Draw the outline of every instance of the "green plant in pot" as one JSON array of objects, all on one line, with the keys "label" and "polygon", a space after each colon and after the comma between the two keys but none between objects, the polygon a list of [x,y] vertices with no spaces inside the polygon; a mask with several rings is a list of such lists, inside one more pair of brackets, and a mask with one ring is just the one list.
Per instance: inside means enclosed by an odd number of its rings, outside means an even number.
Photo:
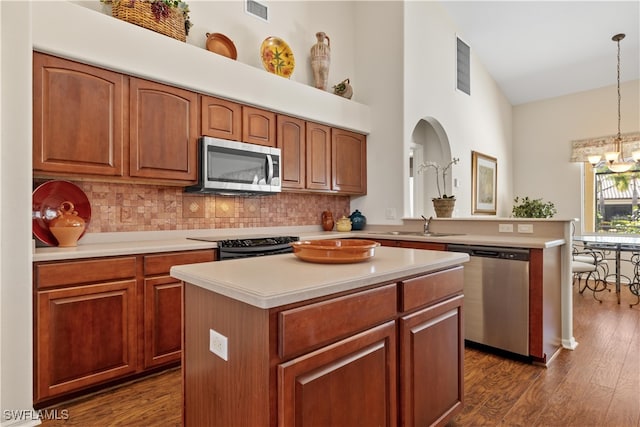
[{"label": "green plant in pot", "polygon": [[512,216],[518,218],[551,218],[558,212],[553,202],[545,202],[540,198],[536,199],[532,199],[528,197],[514,197],[514,205],[512,209]]},{"label": "green plant in pot", "polygon": [[[453,158],[446,166],[442,166],[436,162],[428,161],[419,166],[418,172],[421,173],[430,168],[435,169],[436,175],[436,186],[438,193],[438,198],[432,198],[432,200],[437,217],[451,217],[455,206],[455,195],[446,195],[446,176],[453,165],[459,163],[459,158]],[[441,188],[440,182],[442,182],[442,186]]]}]

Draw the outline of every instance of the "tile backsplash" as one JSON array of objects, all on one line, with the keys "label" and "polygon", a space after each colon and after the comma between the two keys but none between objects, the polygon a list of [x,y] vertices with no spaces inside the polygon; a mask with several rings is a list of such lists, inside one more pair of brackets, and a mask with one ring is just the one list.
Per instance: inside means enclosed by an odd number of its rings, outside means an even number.
[{"label": "tile backsplash", "polygon": [[184,192],[182,187],[76,181],[72,182],[82,189],[89,199],[92,211],[90,223],[87,230],[88,233],[143,231],[261,227],[282,226],[320,225],[321,211],[328,210],[333,212],[335,218],[350,214],[350,196],[302,193],[282,193],[273,195],[255,197],[237,197],[189,194]]}]

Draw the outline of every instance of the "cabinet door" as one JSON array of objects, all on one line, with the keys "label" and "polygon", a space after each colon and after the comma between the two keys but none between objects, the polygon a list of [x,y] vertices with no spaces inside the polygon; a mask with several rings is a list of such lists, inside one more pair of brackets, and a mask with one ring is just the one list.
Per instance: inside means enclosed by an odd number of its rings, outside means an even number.
[{"label": "cabinet door", "polygon": [[442,425],[463,409],[463,372],[464,350],[462,307],[463,296],[458,296],[399,319],[400,359],[400,400],[401,424],[405,426],[419,426]]},{"label": "cabinet door", "polygon": [[300,189],[305,189],[306,144],[305,121],[287,116],[281,115],[277,115],[277,147],[282,150],[282,172],[281,176],[283,188]]},{"label": "cabinet door", "polygon": [[273,147],[276,147],[276,114],[272,112],[252,107],[243,106],[242,111],[243,115],[242,120],[242,139],[244,142]]},{"label": "cabinet door", "polygon": [[332,189],[342,193],[355,194],[366,194],[366,136],[339,129],[332,129],[332,141],[331,145],[332,163],[331,167],[332,173]]},{"label": "cabinet door", "polygon": [[37,175],[39,170],[45,172],[119,176],[124,174],[123,153],[126,134],[124,128],[126,109],[126,90],[125,77],[121,74],[66,60],[34,52],[33,59],[33,168]]},{"label": "cabinet door", "polygon": [[308,189],[321,190],[331,190],[331,128],[323,125],[307,122],[306,127],[306,146],[307,150],[306,159],[306,186]]},{"label": "cabinet door", "polygon": [[398,241],[397,247],[407,248],[428,250],[445,251],[446,249],[446,244],[442,243],[427,242],[409,241]]},{"label": "cabinet door", "polygon": [[182,342],[182,282],[168,276],[163,276],[144,280],[144,369],[179,360],[181,356]]},{"label": "cabinet door", "polygon": [[391,321],[280,365],[278,369],[278,414],[280,426],[395,426],[397,422],[396,405],[396,355],[395,322]]},{"label": "cabinet door", "polygon": [[135,280],[127,280],[100,284],[89,285],[38,292],[36,298],[37,317],[35,338],[36,352],[36,401],[79,389],[130,374],[136,371],[136,309]]},{"label": "cabinet door", "polygon": [[197,175],[198,100],[197,94],[185,90],[131,77],[130,82],[130,175],[134,177],[195,182]]},{"label": "cabinet door", "polygon": [[240,141],[242,138],[242,106],[236,103],[208,96],[201,95],[201,134],[203,135],[230,140]]}]

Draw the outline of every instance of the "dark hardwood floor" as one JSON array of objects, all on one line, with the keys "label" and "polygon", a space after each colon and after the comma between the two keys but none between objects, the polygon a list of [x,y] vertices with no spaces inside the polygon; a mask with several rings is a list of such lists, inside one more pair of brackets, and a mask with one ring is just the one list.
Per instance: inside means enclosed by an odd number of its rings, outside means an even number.
[{"label": "dark hardwood floor", "polygon": [[[574,288],[574,335],[579,344],[574,351],[562,350],[548,368],[527,364],[469,348],[465,352],[465,408],[459,416],[449,423],[448,427],[471,426],[557,426],[640,427],[640,305],[629,309],[629,303],[636,300],[623,286],[622,304],[618,306],[614,293],[604,293],[602,305],[594,300],[590,294],[578,295]],[[42,426],[101,426],[179,426],[181,422],[181,380],[179,368],[80,400],[63,404],[57,408],[68,410],[69,419],[43,422]]]}]

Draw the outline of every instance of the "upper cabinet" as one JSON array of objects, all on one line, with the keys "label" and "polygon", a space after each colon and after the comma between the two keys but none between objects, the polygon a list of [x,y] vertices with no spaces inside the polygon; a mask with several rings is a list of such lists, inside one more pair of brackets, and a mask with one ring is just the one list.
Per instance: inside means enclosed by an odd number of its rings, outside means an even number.
[{"label": "upper cabinet", "polygon": [[356,194],[366,194],[366,184],[367,180],[366,163],[366,136],[340,129],[332,129],[331,139],[332,189],[341,193]]},{"label": "upper cabinet", "polygon": [[131,77],[130,82],[130,175],[134,177],[189,181],[196,181],[198,172],[197,159],[198,117],[198,94],[189,91],[153,82]]},{"label": "upper cabinet", "polygon": [[305,164],[306,138],[305,131],[306,126],[304,120],[283,115],[277,115],[277,141],[276,146],[281,149],[282,154],[281,163],[282,170],[281,179],[283,188],[294,189],[305,189]]},{"label": "upper cabinet", "polygon": [[276,147],[276,114],[272,112],[248,106],[242,106],[242,140],[247,143],[251,143],[265,146]]},{"label": "upper cabinet", "polygon": [[366,194],[366,137],[363,135],[312,122],[297,119],[282,115],[278,115],[277,138],[277,145],[282,151],[282,184],[284,189],[299,190],[304,190],[357,195]]},{"label": "upper cabinet", "polygon": [[123,152],[128,134],[124,129],[127,97],[127,81],[124,75],[98,68],[42,54],[35,53],[33,59],[33,168],[35,172],[66,173],[70,172],[106,176],[122,176],[124,172]]},{"label": "upper cabinet", "polygon": [[34,113],[33,166],[34,176],[88,176],[97,178],[106,177],[159,182],[182,185],[194,183],[197,178],[197,144],[199,116],[198,97],[196,93],[39,53],[34,53],[33,109]]},{"label": "upper cabinet", "polygon": [[185,186],[195,183],[198,177],[197,139],[202,135],[279,148],[282,152],[282,185],[285,190],[322,192],[350,195],[366,195],[366,136],[361,134],[175,87],[118,73],[52,56],[34,52],[33,108],[34,112],[33,170],[35,178],[78,177]]},{"label": "upper cabinet", "polygon": [[306,163],[307,169],[306,184],[307,188],[317,190],[331,190],[331,127],[314,123],[307,123],[307,152]]},{"label": "upper cabinet", "polygon": [[229,101],[205,95],[201,95],[201,131],[202,135],[237,141],[242,141],[242,105]]}]

